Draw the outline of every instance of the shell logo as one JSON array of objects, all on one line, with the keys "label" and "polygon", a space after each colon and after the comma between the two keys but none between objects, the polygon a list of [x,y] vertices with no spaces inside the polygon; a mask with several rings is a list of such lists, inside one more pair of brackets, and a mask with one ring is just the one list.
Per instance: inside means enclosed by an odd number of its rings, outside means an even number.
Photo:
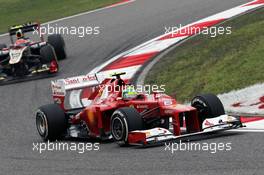
[{"label": "shell logo", "polygon": [[151,135],[151,133],[149,132],[145,132],[146,136],[146,137],[150,137]]}]

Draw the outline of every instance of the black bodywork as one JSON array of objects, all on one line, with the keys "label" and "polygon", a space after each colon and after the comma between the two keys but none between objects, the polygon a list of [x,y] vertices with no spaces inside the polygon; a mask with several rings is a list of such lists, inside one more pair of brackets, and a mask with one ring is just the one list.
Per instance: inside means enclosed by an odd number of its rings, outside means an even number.
[{"label": "black bodywork", "polygon": [[[39,34],[39,32],[34,32],[40,29],[40,25],[37,23],[28,23],[22,25],[14,26],[9,29],[9,33],[11,42],[11,44],[8,48],[5,44],[0,44],[0,85],[8,84],[28,80],[43,78],[56,75],[58,71],[58,59],[62,59],[66,58],[65,48],[65,44],[63,39],[60,35],[56,34],[48,36],[48,40],[49,41],[45,42],[42,36],[38,35],[41,41],[34,42],[29,40],[29,38],[23,38],[23,42],[17,43],[18,40],[14,42],[13,36],[16,35],[16,31],[20,30],[24,33],[33,32]],[[17,49],[18,53],[20,49],[22,55],[20,61],[14,64],[10,64],[10,59],[13,57],[12,54],[20,54],[15,52]]]}]

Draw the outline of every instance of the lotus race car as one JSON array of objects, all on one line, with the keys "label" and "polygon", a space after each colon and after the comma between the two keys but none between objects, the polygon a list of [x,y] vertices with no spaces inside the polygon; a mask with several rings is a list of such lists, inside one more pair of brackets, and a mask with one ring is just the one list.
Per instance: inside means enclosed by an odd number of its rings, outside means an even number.
[{"label": "lotus race car", "polygon": [[[55,34],[48,36],[48,40],[49,41],[45,42],[43,37],[40,33],[40,25],[37,23],[29,23],[21,25],[14,26],[9,29],[11,44],[8,48],[6,44],[0,44],[0,85],[7,84],[12,82],[23,81],[23,80],[52,75],[58,72],[58,60],[66,58],[65,45],[64,40],[60,34]],[[31,41],[29,38],[25,37],[25,33],[29,33],[30,32],[34,32],[38,33],[36,34],[40,39],[40,41]],[[17,36],[14,42],[13,36]]]},{"label": "lotus race car", "polygon": [[[52,82],[52,90],[55,103],[42,106],[36,111],[36,125],[39,135],[45,140],[56,140],[62,138],[72,137],[85,138],[98,138],[103,140],[112,139],[121,146],[126,145],[137,145],[146,146],[154,144],[162,143],[187,137],[242,127],[240,118],[226,115],[222,104],[218,97],[212,94],[205,94],[194,97],[190,106],[180,104],[173,98],[161,92],[154,92],[150,94],[143,92],[139,92],[120,77],[125,73],[113,74],[113,78],[102,78],[99,74],[82,76],[59,80]],[[73,95],[67,95],[72,91],[85,92],[86,96],[86,103],[83,107],[72,109],[68,109],[67,104],[68,98],[73,99]]]}]

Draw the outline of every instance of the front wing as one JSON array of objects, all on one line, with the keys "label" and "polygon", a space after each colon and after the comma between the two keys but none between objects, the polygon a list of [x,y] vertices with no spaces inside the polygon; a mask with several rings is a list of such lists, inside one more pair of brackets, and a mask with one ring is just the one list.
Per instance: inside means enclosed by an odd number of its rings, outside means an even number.
[{"label": "front wing", "polygon": [[56,75],[58,73],[56,72],[50,73],[50,72],[49,68],[44,68],[37,71],[34,71],[27,75],[23,76],[11,76],[1,75],[0,73],[0,86],[3,85],[11,84],[16,83],[27,81],[29,81],[44,78],[52,77]]},{"label": "front wing", "polygon": [[[190,141],[193,140],[200,140],[205,137],[206,138],[209,136],[213,136],[223,131],[240,128],[243,127],[242,123],[240,122],[240,118],[233,118],[233,121],[224,121],[224,122],[212,125],[210,127],[206,127],[202,130],[204,131],[199,132],[184,134],[177,136],[176,136],[169,130],[162,128],[155,128],[147,130],[139,130],[130,132],[128,136],[128,142],[130,145],[134,145],[146,147],[153,146],[161,145],[168,142]],[[213,119],[219,119],[226,118],[226,116],[222,116]]]}]

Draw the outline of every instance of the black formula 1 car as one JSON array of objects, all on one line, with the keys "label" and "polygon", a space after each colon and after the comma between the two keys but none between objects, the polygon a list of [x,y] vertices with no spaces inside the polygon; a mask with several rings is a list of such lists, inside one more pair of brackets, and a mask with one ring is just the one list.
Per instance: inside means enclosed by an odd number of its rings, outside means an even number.
[{"label": "black formula 1 car", "polygon": [[[54,75],[58,72],[58,60],[66,58],[65,43],[63,37],[58,34],[49,35],[47,41],[45,41],[39,30],[40,30],[40,23],[28,23],[26,24],[10,27],[9,32],[11,44],[8,48],[6,44],[0,44],[0,85],[27,80],[33,80],[31,79],[41,78],[49,76]],[[25,38],[25,33],[33,32],[38,31],[36,35],[40,38],[40,41],[33,41],[26,37]],[[14,40],[13,36],[16,36],[15,42]],[[34,36],[34,32],[32,36]]]}]

